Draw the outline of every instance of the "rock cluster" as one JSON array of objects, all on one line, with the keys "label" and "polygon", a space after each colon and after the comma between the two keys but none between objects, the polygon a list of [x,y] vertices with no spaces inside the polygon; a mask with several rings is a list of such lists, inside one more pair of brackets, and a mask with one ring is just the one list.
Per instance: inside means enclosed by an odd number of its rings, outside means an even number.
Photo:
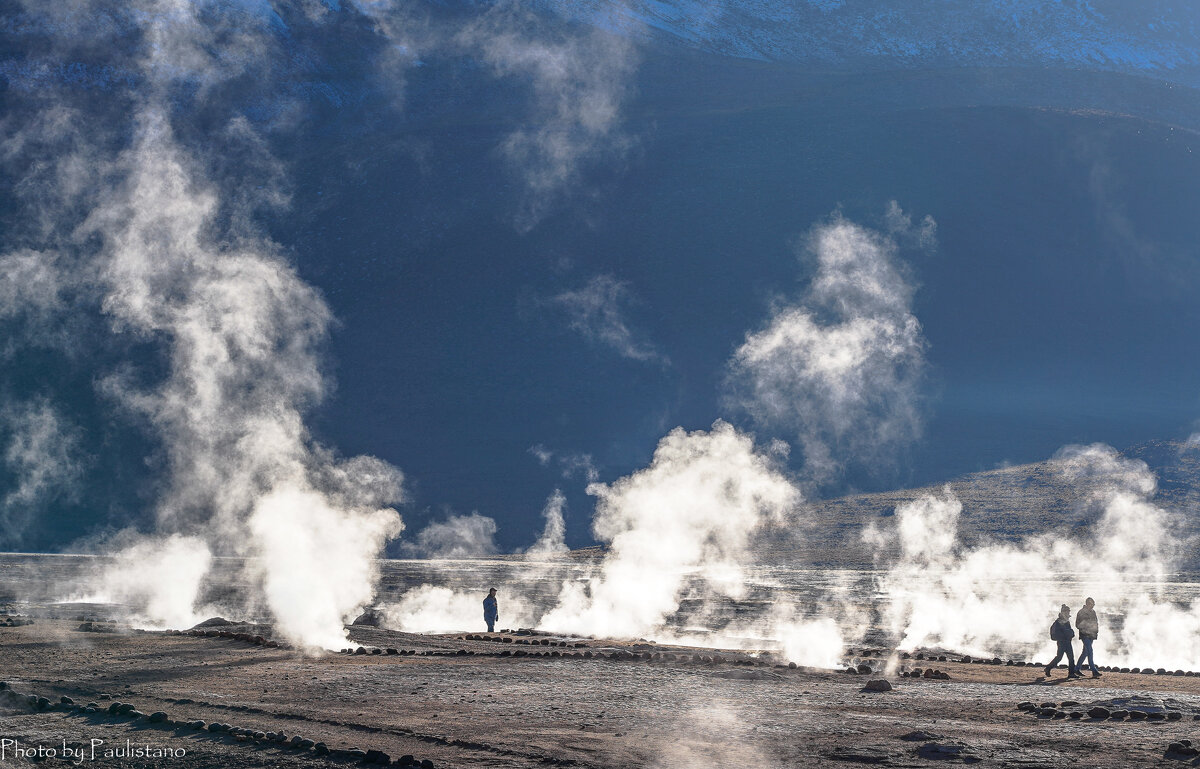
[{"label": "rock cluster", "polygon": [[[1145,720],[1153,722],[1178,721],[1183,719],[1183,712],[1175,710],[1160,710],[1129,708],[1112,708],[1101,705],[1094,705],[1083,712],[1081,703],[1069,700],[1058,703],[1052,702],[1035,703],[1031,701],[1018,702],[1017,709],[1031,714],[1039,718],[1061,720],[1065,719],[1082,720],[1086,714],[1089,721],[1140,721]],[[1200,715],[1195,715],[1196,720],[1200,720]]]},{"label": "rock cluster", "polygon": [[[56,711],[93,715],[97,714],[152,725],[160,728],[183,729],[228,737],[237,742],[251,742],[263,744],[276,744],[287,749],[338,758],[326,744],[298,735],[288,736],[282,733],[261,731],[220,722],[207,723],[202,720],[174,720],[164,711],[156,711],[147,715],[130,703],[115,701],[103,709],[94,702],[83,705],[76,704],[71,697],[63,696],[54,704],[48,698],[32,694],[21,694],[11,689],[7,682],[0,682],[0,702],[9,707],[26,709],[34,712]],[[367,763],[384,766],[434,768],[433,762],[429,759],[419,760],[409,754],[394,761],[383,751],[351,749],[337,752],[344,758],[356,758]]]},{"label": "rock cluster", "polygon": [[208,637],[216,637],[247,642],[261,647],[287,649],[291,647],[287,644],[258,635],[242,632],[233,632],[225,630],[206,630],[192,629],[185,634],[190,635]]},{"label": "rock cluster", "polygon": [[903,671],[900,673],[901,677],[912,678],[923,678],[929,680],[950,680],[949,674],[943,671],[933,668],[922,669],[916,668],[910,671]]},{"label": "rock cluster", "polygon": [[34,624],[34,620],[30,619],[8,616],[9,617],[0,618],[0,627],[20,627]]},{"label": "rock cluster", "polygon": [[1193,746],[1192,741],[1188,739],[1181,739],[1181,740],[1169,743],[1166,750],[1164,757],[1171,758],[1187,758],[1200,756],[1200,750]]}]

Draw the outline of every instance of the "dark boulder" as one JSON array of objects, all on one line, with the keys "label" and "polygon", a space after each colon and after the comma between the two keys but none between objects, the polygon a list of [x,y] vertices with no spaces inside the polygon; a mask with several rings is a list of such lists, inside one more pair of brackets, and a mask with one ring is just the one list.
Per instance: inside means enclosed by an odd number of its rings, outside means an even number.
[{"label": "dark boulder", "polygon": [[360,626],[380,627],[382,620],[382,616],[377,610],[371,609],[367,609],[352,621],[352,625]]},{"label": "dark boulder", "polygon": [[161,711],[157,711],[150,714],[147,720],[151,723],[162,723],[168,720],[168,713]]}]

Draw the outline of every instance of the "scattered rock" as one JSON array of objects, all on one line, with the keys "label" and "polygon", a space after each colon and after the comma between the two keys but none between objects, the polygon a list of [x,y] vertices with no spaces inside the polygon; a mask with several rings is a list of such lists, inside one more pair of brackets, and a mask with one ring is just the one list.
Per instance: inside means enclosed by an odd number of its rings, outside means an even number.
[{"label": "scattered rock", "polygon": [[891,683],[884,679],[872,679],[867,682],[862,691],[886,692],[892,690]]},{"label": "scattered rock", "polygon": [[322,756],[329,755],[330,751],[327,745],[323,742],[318,742],[314,744],[313,749],[315,755]]},{"label": "scattered rock", "polygon": [[1200,755],[1200,751],[1191,745],[1189,740],[1183,740],[1176,742],[1169,743],[1165,753],[1169,756],[1190,757]]},{"label": "scattered rock", "polygon": [[916,730],[908,733],[898,738],[905,741],[920,742],[926,742],[943,740],[945,736],[922,730]]},{"label": "scattered rock", "polygon": [[147,720],[151,723],[162,723],[168,720],[168,713],[161,711],[157,711],[150,714]]},{"label": "scattered rock", "polygon": [[919,757],[928,760],[959,760],[965,763],[974,763],[981,760],[970,746],[963,743],[953,742],[930,742],[918,747],[917,752]]},{"label": "scattered rock", "polygon": [[1112,714],[1110,710],[1101,706],[1095,706],[1087,711],[1087,715],[1092,718],[1101,719],[1109,718]]},{"label": "scattered rock", "polygon": [[67,705],[71,705],[75,704],[73,698],[63,695],[60,699],[61,704]]},{"label": "scattered rock", "polygon": [[362,760],[366,763],[379,764],[389,764],[391,761],[389,755],[379,750],[371,749],[366,752]]}]

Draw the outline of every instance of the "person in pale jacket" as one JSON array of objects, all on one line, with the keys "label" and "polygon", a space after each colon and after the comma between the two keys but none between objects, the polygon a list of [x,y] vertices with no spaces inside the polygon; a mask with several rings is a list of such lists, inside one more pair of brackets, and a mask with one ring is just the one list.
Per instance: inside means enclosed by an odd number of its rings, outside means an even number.
[{"label": "person in pale jacket", "polygon": [[1057,654],[1051,662],[1045,667],[1045,674],[1047,678],[1051,677],[1051,672],[1058,664],[1065,654],[1068,662],[1068,678],[1080,678],[1075,662],[1071,641],[1075,634],[1070,624],[1070,607],[1064,604],[1061,608],[1058,617],[1050,627],[1050,639],[1057,642],[1058,649]]},{"label": "person in pale jacket", "polygon": [[1078,611],[1076,618],[1076,625],[1083,647],[1078,663],[1077,669],[1081,670],[1085,659],[1088,663],[1093,677],[1098,679],[1101,675],[1094,662],[1093,653],[1093,643],[1098,637],[1098,620],[1094,608],[1095,602],[1091,597],[1086,599],[1085,606]]}]

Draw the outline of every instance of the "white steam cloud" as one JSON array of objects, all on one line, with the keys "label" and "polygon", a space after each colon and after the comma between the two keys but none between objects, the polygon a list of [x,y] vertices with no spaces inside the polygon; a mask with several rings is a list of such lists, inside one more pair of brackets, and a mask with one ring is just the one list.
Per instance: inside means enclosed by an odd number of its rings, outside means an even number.
[{"label": "white steam cloud", "polygon": [[547,500],[542,512],[545,522],[543,530],[538,539],[526,552],[531,555],[546,555],[567,552],[569,549],[565,543],[565,534],[566,528],[564,516],[564,511],[566,507],[566,499],[561,490],[556,489]]},{"label": "white steam cloud", "polygon": [[655,632],[678,609],[685,578],[699,575],[720,594],[736,597],[745,591],[742,569],[751,532],[765,522],[782,518],[799,504],[799,493],[778,468],[780,457],[756,451],[753,440],[725,422],[717,420],[710,431],[687,432],[678,427],[661,440],[650,466],[610,485],[593,483],[587,491],[598,499],[593,525],[594,536],[610,546],[599,572],[584,584],[565,582],[556,607],[539,621],[541,629],[590,635],[634,637]]},{"label": "white steam cloud", "polygon": [[532,87],[536,107],[524,126],[509,134],[500,150],[525,183],[527,195],[516,222],[519,229],[531,229],[551,209],[555,199],[574,188],[585,166],[621,158],[632,142],[620,129],[621,109],[630,89],[630,80],[638,62],[631,36],[594,29],[584,32],[562,28],[555,33],[545,28],[545,19],[516,2],[502,2],[462,30],[456,41],[468,51],[478,51],[498,76],[521,78]]},{"label": "white steam cloud", "polygon": [[136,624],[157,629],[190,627],[202,619],[195,604],[212,559],[207,543],[198,538],[173,535],[167,537],[146,537],[122,550],[114,559],[111,567],[103,571],[92,593],[70,599],[82,602],[123,604],[132,610],[131,620]]},{"label": "white steam cloud", "polygon": [[[165,490],[156,507],[159,534],[125,548],[98,581],[148,624],[177,627],[192,622],[211,550],[250,557],[248,572],[283,637],[307,649],[335,647],[345,638],[343,623],[372,599],[377,576],[374,559],[403,526],[392,505],[402,499],[402,474],[369,456],[342,461],[310,439],[303,417],[327,393],[320,355],[331,320],[329,308],[251,223],[257,207],[283,202],[274,184],[280,170],[246,120],[234,117],[220,134],[223,141],[240,148],[258,185],[220,183],[208,175],[215,155],[184,147],[173,131],[171,89],[185,83],[200,100],[215,86],[262,64],[270,39],[252,16],[231,15],[216,27],[201,18],[202,6],[165,0],[140,4],[144,58],[136,63],[145,81],[134,99],[131,143],[114,157],[99,142],[77,141],[75,151],[54,159],[53,190],[42,196],[40,214],[68,232],[46,236],[78,259],[77,275],[67,275],[57,254],[12,253],[4,258],[32,279],[37,300],[24,307],[48,312],[65,286],[92,291],[116,338],[155,345],[165,353],[165,375],[128,364],[101,379],[101,391],[151,425],[167,462]],[[91,209],[83,223],[73,226],[65,200]],[[26,444],[13,450],[18,455],[47,451]],[[86,174],[91,193],[81,197],[79,181]]]},{"label": "white steam cloud", "polygon": [[217,190],[197,177],[196,169],[176,143],[164,113],[149,107],[138,118],[136,142],[116,162],[126,181],[88,219],[81,230],[103,241],[101,276],[106,292],[102,305],[117,331],[164,341],[170,351],[170,373],[164,383],[147,389],[118,374],[105,380],[106,391],[150,420],[163,440],[170,467],[170,485],[158,508],[160,530],[196,533],[198,523],[217,547],[256,557],[251,568],[262,584],[265,601],[285,638],[308,648],[332,647],[344,636],[343,619],[356,613],[372,596],[376,575],[370,561],[401,528],[400,517],[386,506],[400,500],[401,474],[376,460],[360,459],[338,468],[326,451],[314,447],[303,424],[303,413],[325,395],[318,351],[332,317],[323,301],[276,253],[273,244],[242,231],[217,241],[211,235],[221,198]]},{"label": "white steam cloud", "polygon": [[1048,640],[1048,627],[1062,602],[1078,610],[1087,596],[1096,599],[1101,629],[1095,648],[1099,664],[1190,668],[1200,659],[1200,604],[1176,605],[1160,593],[1180,548],[1177,515],[1152,503],[1156,480],[1143,462],[1126,459],[1105,445],[1065,448],[1053,461],[1065,478],[1096,488],[1085,502],[1088,524],[1072,530],[1049,531],[1016,544],[988,544],[969,550],[958,545],[957,528],[963,505],[947,490],[943,497],[927,497],[896,508],[894,532],[869,534],[879,547],[898,547],[900,554],[879,585],[891,600],[886,619],[902,650],[934,645],[988,657],[1002,650],[1048,660],[1055,645]]},{"label": "white steam cloud", "polygon": [[[923,377],[925,343],[919,322],[911,311],[913,288],[897,258],[896,233],[886,236],[835,216],[831,222],[817,227],[808,239],[808,250],[817,268],[801,303],[778,306],[766,327],[749,335],[733,355],[728,379],[730,405],[748,414],[759,427],[794,433],[802,450],[806,472],[817,482],[831,479],[846,459],[877,460],[920,434],[919,387]],[[889,226],[900,226],[904,219],[893,209],[888,216]]]},{"label": "white steam cloud", "polygon": [[402,547],[407,555],[414,557],[460,559],[492,555],[498,552],[494,539],[498,527],[494,519],[474,512],[468,515],[451,515],[443,521],[432,522],[417,534],[414,541],[404,543]]},{"label": "white steam cloud", "polygon": [[79,448],[79,429],[73,426],[45,399],[28,403],[12,404],[0,411],[0,435],[5,437],[3,453],[4,464],[16,481],[0,502],[0,544],[15,545],[43,506],[56,499],[75,499],[79,491],[78,484],[86,462]]},{"label": "white steam cloud", "polygon": [[622,305],[628,302],[630,298],[627,285],[607,275],[593,277],[584,287],[577,290],[560,293],[549,300],[551,304],[562,309],[568,317],[570,327],[591,342],[610,348],[625,358],[640,361],[668,363],[648,342],[637,339],[625,320]]}]

